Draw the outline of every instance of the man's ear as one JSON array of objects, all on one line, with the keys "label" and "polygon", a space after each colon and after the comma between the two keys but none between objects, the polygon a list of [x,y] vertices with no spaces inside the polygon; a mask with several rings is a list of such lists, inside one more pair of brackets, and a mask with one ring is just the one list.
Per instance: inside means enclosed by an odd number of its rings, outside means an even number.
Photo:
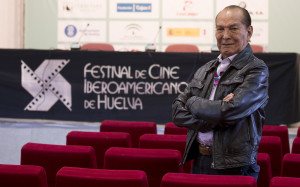
[{"label": "man's ear", "polygon": [[249,43],[252,36],[253,32],[253,27],[251,24],[247,29],[248,34],[248,38],[247,39]]}]

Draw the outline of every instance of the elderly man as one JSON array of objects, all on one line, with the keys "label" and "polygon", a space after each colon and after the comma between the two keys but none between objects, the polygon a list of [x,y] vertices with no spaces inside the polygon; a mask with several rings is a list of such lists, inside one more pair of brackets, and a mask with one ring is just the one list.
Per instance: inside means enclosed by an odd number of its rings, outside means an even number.
[{"label": "elderly man", "polygon": [[257,153],[262,133],[262,128],[265,117],[265,113],[264,109],[268,100],[268,68],[263,61],[255,57],[249,43],[253,30],[251,23],[251,18],[247,10],[238,6],[231,6],[224,8],[216,17],[216,38],[218,47],[221,53],[218,58],[207,63],[197,70],[193,78],[183,93],[178,96],[173,103],[172,108],[173,122],[178,126],[188,128],[187,140],[185,152],[183,157],[182,164],[187,160],[194,159],[194,163],[192,169],[192,173],[197,174],[232,175],[238,175],[253,176],[257,179],[260,168],[257,164]]}]

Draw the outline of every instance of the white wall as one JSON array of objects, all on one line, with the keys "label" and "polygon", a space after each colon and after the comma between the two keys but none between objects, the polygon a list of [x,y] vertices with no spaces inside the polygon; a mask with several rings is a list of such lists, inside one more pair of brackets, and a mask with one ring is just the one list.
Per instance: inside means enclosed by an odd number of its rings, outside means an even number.
[{"label": "white wall", "polygon": [[0,23],[1,27],[0,32],[0,48],[23,48],[24,46],[24,0],[1,0],[0,3]]}]

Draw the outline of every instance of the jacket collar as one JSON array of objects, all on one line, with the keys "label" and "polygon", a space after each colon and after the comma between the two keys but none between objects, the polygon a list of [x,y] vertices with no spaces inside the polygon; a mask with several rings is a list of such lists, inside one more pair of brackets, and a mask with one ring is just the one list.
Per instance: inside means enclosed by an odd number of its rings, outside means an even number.
[{"label": "jacket collar", "polygon": [[[230,67],[231,66],[237,69],[241,69],[248,63],[248,59],[253,56],[253,52],[251,48],[250,44],[246,44],[248,45],[239,53],[235,57],[231,63]],[[209,71],[218,67],[219,63],[219,59],[215,59],[207,69],[207,71]]]}]

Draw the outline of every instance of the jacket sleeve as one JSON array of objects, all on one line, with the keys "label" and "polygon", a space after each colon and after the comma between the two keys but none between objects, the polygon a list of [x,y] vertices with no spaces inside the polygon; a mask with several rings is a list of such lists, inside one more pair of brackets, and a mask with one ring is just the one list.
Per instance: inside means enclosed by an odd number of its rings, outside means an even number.
[{"label": "jacket sleeve", "polygon": [[245,76],[243,81],[233,92],[234,96],[233,99],[228,102],[225,102],[221,100],[210,101],[210,100],[199,97],[193,96],[189,98],[186,104],[188,110],[191,111],[192,116],[197,119],[201,119],[213,123],[222,124],[234,124],[234,121],[248,116],[266,103],[268,99],[268,69],[266,65],[259,64],[258,66],[251,68]]},{"label": "jacket sleeve", "polygon": [[204,132],[206,132],[212,129],[212,127],[210,124],[203,120],[198,119],[193,117],[192,113],[186,108],[186,103],[188,99],[189,99],[191,95],[190,90],[190,83],[186,88],[184,92],[185,93],[180,94],[174,101],[172,105],[172,119],[175,125],[181,127],[185,127],[194,130]]}]

